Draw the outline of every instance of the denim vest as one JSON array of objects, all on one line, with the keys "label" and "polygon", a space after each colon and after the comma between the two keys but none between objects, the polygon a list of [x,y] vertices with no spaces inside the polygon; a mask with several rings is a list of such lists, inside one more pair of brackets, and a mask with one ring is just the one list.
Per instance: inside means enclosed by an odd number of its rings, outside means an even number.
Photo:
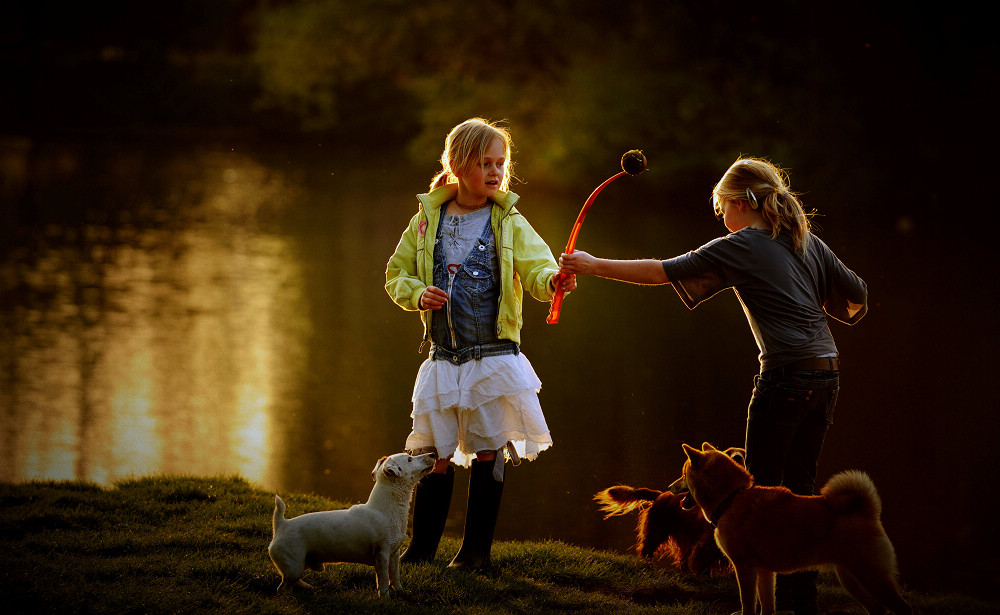
[{"label": "denim vest", "polygon": [[457,365],[481,357],[519,353],[518,345],[510,340],[500,340],[497,336],[497,321],[500,293],[500,269],[495,239],[488,219],[482,233],[454,278],[450,282],[441,230],[444,224],[439,224],[434,249],[433,285],[448,291],[449,299],[442,310],[433,311],[431,326],[431,358],[447,360]]}]

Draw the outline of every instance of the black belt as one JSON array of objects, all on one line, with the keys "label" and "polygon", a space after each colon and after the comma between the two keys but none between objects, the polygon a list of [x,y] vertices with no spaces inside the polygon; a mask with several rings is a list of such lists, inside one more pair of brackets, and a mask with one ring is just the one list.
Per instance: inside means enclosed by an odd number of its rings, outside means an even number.
[{"label": "black belt", "polygon": [[473,345],[457,351],[452,351],[433,343],[430,352],[430,357],[436,360],[446,360],[456,365],[462,364],[470,360],[479,360],[485,357],[507,355],[514,355],[519,354],[519,345],[512,341],[504,340],[497,342]]},{"label": "black belt", "polygon": [[839,359],[836,357],[812,357],[814,358],[804,359],[780,366],[775,370],[781,370],[785,372],[794,371],[839,371]]}]

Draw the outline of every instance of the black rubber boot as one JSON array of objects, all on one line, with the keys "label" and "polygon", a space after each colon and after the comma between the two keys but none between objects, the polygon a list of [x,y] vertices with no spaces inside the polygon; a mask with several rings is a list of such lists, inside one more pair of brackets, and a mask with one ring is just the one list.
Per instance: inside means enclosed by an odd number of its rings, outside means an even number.
[{"label": "black rubber boot", "polygon": [[490,555],[504,484],[495,480],[493,476],[494,460],[476,461],[472,463],[469,487],[468,503],[462,547],[448,567],[476,570],[490,568]]},{"label": "black rubber boot", "polygon": [[807,572],[796,573],[791,576],[796,577],[794,593],[794,608],[796,615],[818,615],[819,611],[818,604],[818,593],[817,586],[818,572],[814,571],[805,571]]},{"label": "black rubber boot", "polygon": [[428,562],[433,560],[445,527],[454,485],[455,468],[449,465],[445,473],[431,473],[423,477],[414,488],[412,535],[409,545],[399,560],[405,563]]},{"label": "black rubber boot", "polygon": [[797,573],[777,575],[776,590],[776,611],[793,612],[797,615],[818,615],[817,581],[818,573],[814,571],[806,571]]}]

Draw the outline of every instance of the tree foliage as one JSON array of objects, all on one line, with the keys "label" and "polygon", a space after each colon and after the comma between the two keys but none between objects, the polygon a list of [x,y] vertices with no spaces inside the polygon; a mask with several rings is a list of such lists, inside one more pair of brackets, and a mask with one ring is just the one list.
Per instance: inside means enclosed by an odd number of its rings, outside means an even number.
[{"label": "tree foliage", "polygon": [[452,125],[472,115],[508,120],[514,130],[520,160],[547,174],[574,174],[589,170],[588,152],[625,150],[635,146],[663,151],[659,162],[678,172],[700,164],[723,165],[739,152],[766,151],[777,157],[787,154],[804,132],[816,131],[815,119],[836,110],[841,127],[825,139],[848,138],[859,130],[850,111],[857,103],[845,73],[845,54],[862,54],[865,43],[854,34],[839,39],[826,34],[830,29],[803,31],[791,27],[804,9],[789,1],[764,9],[713,1],[696,4],[634,0],[615,3],[514,0],[486,0],[476,3],[382,0],[321,0],[278,4],[262,9],[256,57],[264,93],[263,103],[295,112],[306,129],[352,128],[371,133],[390,126],[419,128],[410,143],[424,160]]}]

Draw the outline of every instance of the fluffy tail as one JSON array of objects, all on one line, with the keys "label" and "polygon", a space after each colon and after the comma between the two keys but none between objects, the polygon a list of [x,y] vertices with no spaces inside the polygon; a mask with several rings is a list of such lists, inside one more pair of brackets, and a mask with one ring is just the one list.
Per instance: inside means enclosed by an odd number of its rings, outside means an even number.
[{"label": "fluffy tail", "polygon": [[285,522],[284,514],[286,507],[284,503],[277,494],[275,497],[275,508],[274,508],[272,524],[273,534],[276,535]]},{"label": "fluffy tail", "polygon": [[882,507],[880,497],[873,482],[867,473],[855,470],[849,470],[834,475],[821,490],[821,494],[826,497],[834,509],[843,513],[861,513],[876,519],[880,518]]},{"label": "fluffy tail", "polygon": [[617,485],[595,494],[594,499],[600,505],[600,511],[605,513],[605,518],[625,514],[644,507],[655,500],[663,492],[646,488],[635,488],[624,485]]}]

